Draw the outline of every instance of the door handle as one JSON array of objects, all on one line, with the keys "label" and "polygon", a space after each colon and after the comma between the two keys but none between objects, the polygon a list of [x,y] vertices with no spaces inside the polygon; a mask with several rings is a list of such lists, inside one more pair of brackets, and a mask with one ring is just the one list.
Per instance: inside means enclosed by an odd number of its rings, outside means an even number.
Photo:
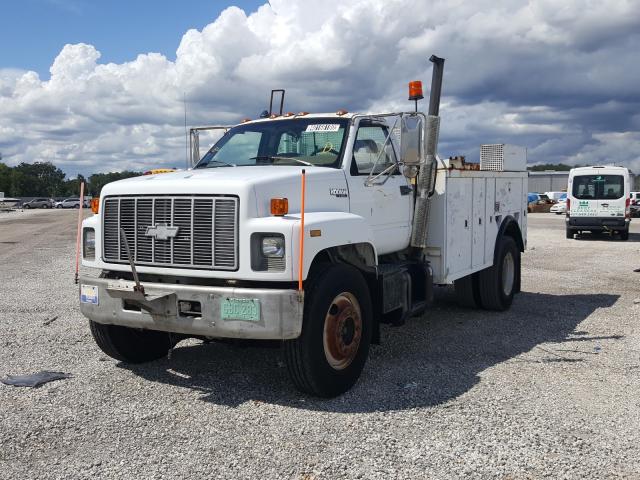
[{"label": "door handle", "polygon": [[609,205],[607,202],[606,204],[604,203],[600,205],[603,207],[608,207]]},{"label": "door handle", "polygon": [[400,188],[401,195],[406,195],[410,194],[413,190],[411,186],[405,185],[401,185]]}]

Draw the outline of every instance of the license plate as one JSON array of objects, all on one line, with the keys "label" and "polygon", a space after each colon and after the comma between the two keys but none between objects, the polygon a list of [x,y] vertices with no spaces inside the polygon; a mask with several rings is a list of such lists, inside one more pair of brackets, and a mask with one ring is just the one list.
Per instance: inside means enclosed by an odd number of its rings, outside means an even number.
[{"label": "license plate", "polygon": [[258,299],[225,298],[221,304],[221,314],[222,320],[239,320],[256,322],[260,320],[260,303]]},{"label": "license plate", "polygon": [[81,285],[80,292],[80,299],[81,303],[84,303],[98,305],[99,301],[98,294],[98,287],[93,285]]}]

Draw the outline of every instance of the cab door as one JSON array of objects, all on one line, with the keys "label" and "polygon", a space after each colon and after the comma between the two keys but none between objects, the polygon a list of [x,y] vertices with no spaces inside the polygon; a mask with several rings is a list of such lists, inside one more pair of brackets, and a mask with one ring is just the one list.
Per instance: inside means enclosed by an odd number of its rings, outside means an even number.
[{"label": "cab door", "polygon": [[411,185],[401,172],[393,140],[389,138],[390,130],[386,124],[373,119],[363,118],[358,123],[352,145],[350,163],[347,173],[351,212],[361,216],[368,222],[372,229],[378,255],[403,250],[409,245],[412,207],[413,201],[413,190]]}]

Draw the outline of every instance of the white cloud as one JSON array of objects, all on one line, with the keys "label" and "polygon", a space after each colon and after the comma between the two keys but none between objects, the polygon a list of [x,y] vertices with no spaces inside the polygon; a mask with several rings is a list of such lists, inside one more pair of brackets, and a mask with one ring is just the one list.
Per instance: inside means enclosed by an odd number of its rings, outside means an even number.
[{"label": "white cloud", "polygon": [[301,0],[272,0],[250,15],[231,6],[200,31],[190,30],[181,38],[174,62],[157,53],[141,54],[132,62],[102,64],[97,48],[86,44],[66,45],[52,63],[48,81],[31,72],[0,69],[0,150],[8,163],[52,161],[70,173],[183,165],[184,159],[183,93],[187,95],[190,124],[227,123],[258,114],[266,105],[270,88],[287,88],[286,110],[333,111],[342,107],[360,111],[410,109],[405,86],[411,79],[422,79],[427,87],[430,76],[429,54],[434,53],[446,57],[441,152],[446,155],[466,154],[475,159],[480,142],[505,142],[527,145],[532,161],[602,162],[606,159],[640,168],[638,148],[640,67],[635,58],[640,47],[640,3],[632,1],[509,1],[330,0],[314,3]]}]

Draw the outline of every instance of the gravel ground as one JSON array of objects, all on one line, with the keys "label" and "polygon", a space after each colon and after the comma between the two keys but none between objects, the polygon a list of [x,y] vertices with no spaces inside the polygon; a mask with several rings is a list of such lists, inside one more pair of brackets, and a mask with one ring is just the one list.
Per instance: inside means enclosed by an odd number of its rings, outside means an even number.
[{"label": "gravel ground", "polygon": [[140,366],[126,366],[104,356],[93,343],[86,320],[79,313],[73,275],[76,211],[38,211],[0,215],[0,375],[29,373],[45,369],[73,373],[73,378],[30,389],[0,385],[0,477],[8,479],[42,478],[329,478],[640,478],[640,373],[638,316],[638,274],[631,271],[640,265],[640,221],[635,222],[629,242],[605,239],[565,240],[562,215],[532,214],[529,218],[529,250],[523,257],[523,290],[508,313],[473,312],[455,306],[450,288],[438,291],[436,307],[400,328],[383,328],[383,345],[373,347],[362,378],[352,391],[331,401],[302,396],[290,386],[279,349],[182,342],[170,358]]}]

